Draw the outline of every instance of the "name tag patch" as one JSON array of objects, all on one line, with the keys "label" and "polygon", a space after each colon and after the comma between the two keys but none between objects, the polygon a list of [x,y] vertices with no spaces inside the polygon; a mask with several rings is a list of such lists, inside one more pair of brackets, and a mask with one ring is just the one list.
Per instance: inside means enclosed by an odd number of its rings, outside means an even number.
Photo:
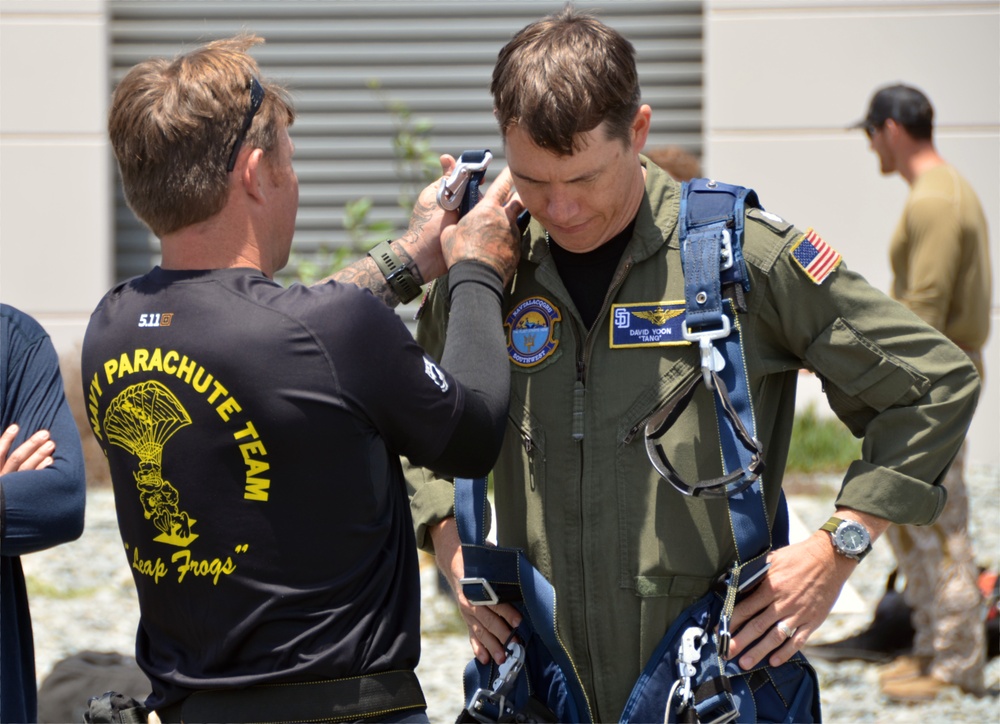
[{"label": "name tag patch", "polygon": [[671,302],[616,304],[612,306],[610,332],[610,347],[615,348],[664,346],[690,344],[683,336],[682,329],[685,318],[685,305],[683,301]]},{"label": "name tag patch", "polygon": [[539,364],[557,350],[559,342],[555,337],[556,323],[561,320],[561,312],[544,297],[531,297],[521,302],[510,312],[504,323],[507,331],[508,353],[512,362],[518,366],[529,367]]}]

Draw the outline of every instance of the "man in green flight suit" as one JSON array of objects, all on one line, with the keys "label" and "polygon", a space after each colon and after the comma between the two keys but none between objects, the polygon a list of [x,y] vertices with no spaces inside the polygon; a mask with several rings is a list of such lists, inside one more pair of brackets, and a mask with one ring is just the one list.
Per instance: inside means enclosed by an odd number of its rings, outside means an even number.
[{"label": "man in green flight suit", "polygon": [[[677,615],[705,592],[735,556],[725,500],[686,497],[664,483],[648,459],[641,434],[646,420],[701,370],[698,347],[661,333],[655,319],[640,329],[638,311],[683,306],[684,286],[678,241],[679,184],[640,154],[650,129],[651,107],[641,103],[633,46],[616,31],[569,8],[522,29],[500,52],[490,88],[516,191],[533,218],[523,237],[521,260],[503,305],[512,375],[508,429],[494,476],[498,543],[523,549],[559,596],[559,631],[583,683],[595,722],[616,720],[648,658]],[[831,514],[860,524],[874,541],[891,522],[927,525],[935,519],[946,501],[941,478],[962,442],[978,398],[979,378],[965,354],[939,334],[846,268],[839,255],[811,230],[804,232],[773,214],[755,209],[747,212],[744,249],[751,285],[740,320],[750,390],[767,465],[763,488],[770,521],[775,518],[792,425],[798,369],[811,369],[823,379],[829,403],[854,434],[864,437],[863,456],[850,466]],[[823,622],[858,561],[836,550],[829,533],[819,530],[805,541],[773,551],[765,580],[735,608],[731,654],[745,670],[766,657],[774,666],[785,662]],[[456,586],[464,567],[454,519],[452,483],[415,468],[409,471],[418,544],[433,551],[454,588],[477,659],[504,661],[504,641],[521,616],[511,605],[471,606]],[[703,388],[659,442],[685,480],[722,475],[712,393]],[[441,349],[449,302],[444,285],[435,285],[422,311],[417,338],[433,356]]]}]

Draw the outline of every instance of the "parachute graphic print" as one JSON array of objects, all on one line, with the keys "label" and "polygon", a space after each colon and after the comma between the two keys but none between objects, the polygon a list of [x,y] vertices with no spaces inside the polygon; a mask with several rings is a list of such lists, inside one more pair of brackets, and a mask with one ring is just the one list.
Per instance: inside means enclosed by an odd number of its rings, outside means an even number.
[{"label": "parachute graphic print", "polygon": [[192,423],[191,418],[175,395],[159,381],[147,381],[129,386],[114,398],[106,411],[104,426],[110,442],[123,448],[139,458],[139,470],[134,475],[145,516],[162,532],[155,540],[185,547],[198,537],[191,529],[196,521],[179,507],[179,494],[176,488],[162,477],[162,454],[165,443],[179,429]]}]

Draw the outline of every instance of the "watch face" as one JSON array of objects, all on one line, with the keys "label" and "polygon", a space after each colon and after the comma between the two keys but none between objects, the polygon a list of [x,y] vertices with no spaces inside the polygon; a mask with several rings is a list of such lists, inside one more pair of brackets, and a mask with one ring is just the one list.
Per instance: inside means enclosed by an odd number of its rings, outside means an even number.
[{"label": "watch face", "polygon": [[861,553],[868,547],[870,540],[868,533],[861,525],[853,522],[844,522],[838,527],[836,538],[837,546],[846,553],[853,555]]}]

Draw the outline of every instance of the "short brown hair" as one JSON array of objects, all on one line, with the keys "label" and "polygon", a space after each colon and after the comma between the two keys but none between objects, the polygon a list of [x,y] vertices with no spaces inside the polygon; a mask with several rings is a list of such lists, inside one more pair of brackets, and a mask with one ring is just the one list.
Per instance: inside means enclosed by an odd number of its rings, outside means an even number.
[{"label": "short brown hair", "polygon": [[[247,51],[264,40],[253,34],[242,34],[235,37],[213,41],[171,60],[155,58],[139,63],[129,71],[114,90],[107,128],[122,179],[125,198],[131,210],[159,237],[216,215],[226,204],[229,183],[227,163],[249,109],[251,79],[259,76],[259,67]],[[278,147],[280,132],[294,121],[294,110],[285,89],[260,79],[266,94],[244,141],[245,146],[271,151]]]},{"label": "short brown hair", "polygon": [[629,143],[631,125],[640,104],[640,92],[633,45],[619,33],[589,14],[579,13],[568,4],[563,10],[525,27],[500,51],[494,70],[491,86],[496,116],[503,136],[512,126],[521,125],[536,145],[561,155],[572,155],[578,148],[578,135],[592,130],[606,121],[607,137]]}]

